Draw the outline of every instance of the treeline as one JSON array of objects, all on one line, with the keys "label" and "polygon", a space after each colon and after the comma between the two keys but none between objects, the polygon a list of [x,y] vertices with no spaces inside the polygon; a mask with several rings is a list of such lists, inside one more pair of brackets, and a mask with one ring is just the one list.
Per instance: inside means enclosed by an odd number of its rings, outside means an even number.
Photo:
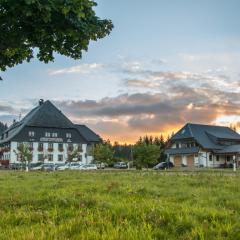
[{"label": "treeline", "polygon": [[171,136],[168,136],[166,141],[162,135],[158,137],[146,136],[140,137],[135,144],[121,144],[117,142],[112,143],[108,140],[104,141],[100,144],[96,145],[93,151],[94,158],[96,161],[108,163],[107,164],[112,167],[115,163],[120,161],[129,162],[134,165],[138,168],[147,167],[151,167],[158,163],[166,160],[166,157],[164,153],[165,148]]}]

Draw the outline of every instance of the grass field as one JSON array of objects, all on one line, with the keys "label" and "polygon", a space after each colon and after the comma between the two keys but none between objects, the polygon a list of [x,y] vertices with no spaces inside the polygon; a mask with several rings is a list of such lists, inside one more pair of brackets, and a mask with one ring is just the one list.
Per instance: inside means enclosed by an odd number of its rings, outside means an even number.
[{"label": "grass field", "polygon": [[85,240],[92,239],[114,239],[118,240],[125,239],[141,239],[145,240],[152,239],[164,239],[168,240],[175,239],[210,239],[230,239],[235,240],[240,239],[240,175],[236,174],[226,176],[220,173],[162,173],[149,171],[141,172],[134,171],[128,172],[115,171],[78,172],[63,172],[47,173],[39,172],[33,173],[13,172],[1,171],[0,176],[0,239],[25,239],[81,239]]}]

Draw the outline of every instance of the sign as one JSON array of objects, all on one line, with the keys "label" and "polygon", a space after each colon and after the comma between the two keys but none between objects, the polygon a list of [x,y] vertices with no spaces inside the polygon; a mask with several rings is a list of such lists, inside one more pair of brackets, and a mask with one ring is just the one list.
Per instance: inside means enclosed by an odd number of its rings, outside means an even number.
[{"label": "sign", "polygon": [[61,138],[51,138],[44,137],[40,138],[40,141],[43,142],[63,142],[63,139]]}]

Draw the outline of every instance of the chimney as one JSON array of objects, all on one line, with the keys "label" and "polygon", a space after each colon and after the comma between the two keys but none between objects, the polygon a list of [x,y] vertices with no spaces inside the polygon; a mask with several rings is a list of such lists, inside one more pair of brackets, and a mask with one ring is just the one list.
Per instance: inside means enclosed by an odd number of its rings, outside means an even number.
[{"label": "chimney", "polygon": [[39,105],[42,105],[44,102],[44,100],[42,99],[39,100]]}]

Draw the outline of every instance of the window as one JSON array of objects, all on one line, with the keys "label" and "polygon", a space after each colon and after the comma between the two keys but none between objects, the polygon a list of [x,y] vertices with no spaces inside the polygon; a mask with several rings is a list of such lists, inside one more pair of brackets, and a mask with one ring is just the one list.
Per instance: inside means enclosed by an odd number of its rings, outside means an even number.
[{"label": "window", "polygon": [[48,161],[53,161],[53,154],[49,154],[48,157]]},{"label": "window", "polygon": [[58,145],[58,150],[62,152],[63,150],[63,145],[64,144],[60,143]]},{"label": "window", "polygon": [[33,131],[29,131],[29,133],[28,131],[29,137],[34,137],[35,136],[35,132]]},{"label": "window", "polygon": [[43,161],[44,159],[44,155],[42,154],[38,154],[38,161]]},{"label": "window", "polygon": [[51,137],[51,134],[49,132],[45,132],[45,137]]},{"label": "window", "polygon": [[33,143],[31,142],[30,141],[27,145],[27,147],[31,150],[33,150]]},{"label": "window", "polygon": [[68,151],[73,151],[73,144],[68,144]]},{"label": "window", "polygon": [[17,145],[18,148],[24,143],[18,142]]},{"label": "window", "polygon": [[48,151],[53,151],[53,143],[48,143]]},{"label": "window", "polygon": [[63,156],[64,155],[60,154],[58,156],[58,161],[63,161]]},{"label": "window", "polygon": [[209,161],[212,161],[212,155],[210,153],[209,157]]},{"label": "window", "polygon": [[216,156],[216,161],[219,161],[219,155]]},{"label": "window", "polygon": [[23,154],[19,153],[17,155],[17,161],[22,161],[22,155]]},{"label": "window", "polygon": [[84,151],[82,149],[82,144],[78,144],[78,151],[80,152]]},{"label": "window", "polygon": [[52,137],[56,138],[57,137],[57,133],[52,133]]},{"label": "window", "polygon": [[227,156],[226,159],[228,163],[230,160],[230,156]]},{"label": "window", "polygon": [[66,138],[71,138],[71,133],[66,133]]},{"label": "window", "polygon": [[43,151],[43,143],[38,143],[38,151]]},{"label": "window", "polygon": [[176,143],[176,148],[179,148],[179,143]]}]

